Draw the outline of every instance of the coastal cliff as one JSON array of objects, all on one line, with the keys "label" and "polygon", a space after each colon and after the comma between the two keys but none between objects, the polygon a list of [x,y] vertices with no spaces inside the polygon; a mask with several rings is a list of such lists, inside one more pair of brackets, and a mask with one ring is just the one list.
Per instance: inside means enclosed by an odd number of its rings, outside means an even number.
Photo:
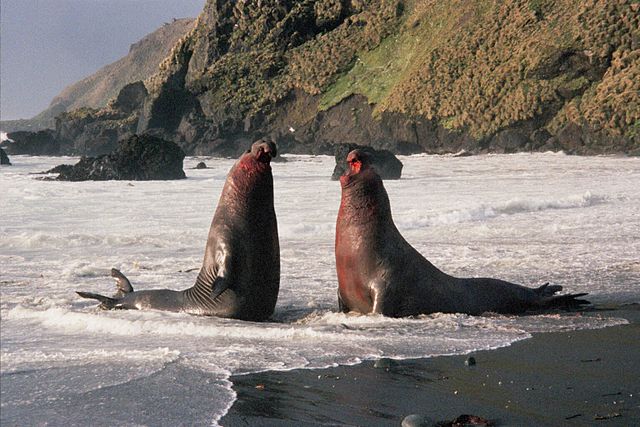
[{"label": "coastal cliff", "polygon": [[[128,112],[110,106],[100,111],[76,111],[57,117],[56,132],[62,146],[76,152],[104,151],[99,147],[131,133],[151,133],[176,142],[189,154],[235,156],[257,137],[267,135],[277,140],[283,152],[332,154],[336,143],[352,143],[387,149],[402,154],[417,152],[442,153],[464,151],[471,153],[561,150],[573,154],[640,153],[640,3],[629,0],[604,1],[544,0],[474,1],[324,0],[274,0],[229,2],[208,0],[192,30],[179,40],[154,75],[144,81],[145,97]],[[87,144],[86,126],[101,138]],[[85,133],[82,145],[77,135]]]}]

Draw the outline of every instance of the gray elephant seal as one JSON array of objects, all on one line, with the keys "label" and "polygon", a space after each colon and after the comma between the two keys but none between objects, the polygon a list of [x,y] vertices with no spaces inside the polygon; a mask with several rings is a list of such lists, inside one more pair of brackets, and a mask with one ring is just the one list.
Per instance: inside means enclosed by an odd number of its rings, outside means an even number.
[{"label": "gray elephant seal", "polygon": [[347,155],[348,170],[341,176],[342,196],[336,226],[335,255],[339,288],[338,292],[340,309],[345,312],[375,313],[396,317],[442,312],[451,313],[455,312],[476,315],[486,312],[516,313],[552,307],[575,307],[589,302],[576,298],[587,294],[563,295],[553,295],[563,287],[545,285],[534,289],[492,278],[455,278],[441,271],[428,261],[403,238],[393,222],[389,200],[381,179],[372,166],[367,154],[356,149]]},{"label": "gray elephant seal", "polygon": [[81,297],[101,300],[101,307],[109,309],[151,309],[256,321],[266,320],[273,313],[278,296],[280,276],[280,259],[277,223],[274,207],[273,180],[270,162],[277,152],[275,142],[260,139],[237,161],[228,174],[209,231],[203,263],[195,284],[190,288],[182,291],[160,290],[134,291],[128,279],[117,270],[112,269],[112,276],[116,278],[118,291],[112,298],[85,292],[77,292]]}]

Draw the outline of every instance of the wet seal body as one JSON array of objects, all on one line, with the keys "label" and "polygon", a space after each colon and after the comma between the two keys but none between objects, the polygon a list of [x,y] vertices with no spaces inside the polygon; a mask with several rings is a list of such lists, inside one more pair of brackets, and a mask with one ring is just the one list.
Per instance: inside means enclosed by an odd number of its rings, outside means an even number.
[{"label": "wet seal body", "polygon": [[589,302],[576,298],[587,294],[555,295],[562,287],[545,285],[534,289],[492,278],[456,278],[441,271],[426,259],[403,238],[393,222],[389,200],[381,179],[372,166],[366,154],[355,149],[347,156],[348,170],[341,176],[342,196],[336,227],[335,253],[339,288],[338,292],[340,309],[345,312],[376,313],[394,317],[399,317],[436,312],[478,314],[489,312],[511,314],[554,307],[576,307]]},{"label": "wet seal body", "polygon": [[278,296],[280,276],[280,258],[277,225],[273,199],[273,180],[270,163],[277,151],[275,143],[266,139],[254,142],[251,149],[242,155],[229,172],[213,218],[208,236],[203,263],[195,283],[192,287],[182,291],[160,290],[134,291],[128,279],[116,269],[112,269],[112,275],[116,280],[118,291],[112,298],[85,292],[77,292],[80,296],[99,300],[104,309],[151,309],[256,321],[266,320],[273,313]]}]

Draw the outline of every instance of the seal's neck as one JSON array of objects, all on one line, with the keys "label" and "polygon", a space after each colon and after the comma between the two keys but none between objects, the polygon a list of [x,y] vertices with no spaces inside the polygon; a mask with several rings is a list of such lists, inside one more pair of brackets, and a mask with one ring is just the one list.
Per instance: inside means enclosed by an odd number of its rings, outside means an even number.
[{"label": "seal's neck", "polygon": [[233,167],[229,174],[223,193],[223,197],[233,198],[236,202],[247,206],[255,201],[266,201],[272,204],[273,196],[273,181],[271,167],[268,162],[262,162],[254,158],[250,153],[245,153]]},{"label": "seal's neck", "polygon": [[368,170],[352,176],[345,176],[341,177],[342,190],[342,198],[338,218],[338,222],[344,224],[354,224],[376,222],[385,223],[392,222],[391,212],[389,199],[387,193],[379,176],[371,170]]}]

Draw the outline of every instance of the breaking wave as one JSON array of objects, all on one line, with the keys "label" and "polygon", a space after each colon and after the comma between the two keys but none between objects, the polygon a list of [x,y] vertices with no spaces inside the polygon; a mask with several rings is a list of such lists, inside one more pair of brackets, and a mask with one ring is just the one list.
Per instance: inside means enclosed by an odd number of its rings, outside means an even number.
[{"label": "breaking wave", "polygon": [[429,226],[455,224],[459,223],[485,221],[498,217],[549,210],[584,208],[606,203],[609,198],[605,196],[593,195],[590,191],[583,194],[571,196],[561,199],[529,199],[515,198],[504,202],[491,205],[483,204],[466,209],[455,210],[435,215],[418,217],[413,219],[396,221],[404,229],[414,229]]}]

